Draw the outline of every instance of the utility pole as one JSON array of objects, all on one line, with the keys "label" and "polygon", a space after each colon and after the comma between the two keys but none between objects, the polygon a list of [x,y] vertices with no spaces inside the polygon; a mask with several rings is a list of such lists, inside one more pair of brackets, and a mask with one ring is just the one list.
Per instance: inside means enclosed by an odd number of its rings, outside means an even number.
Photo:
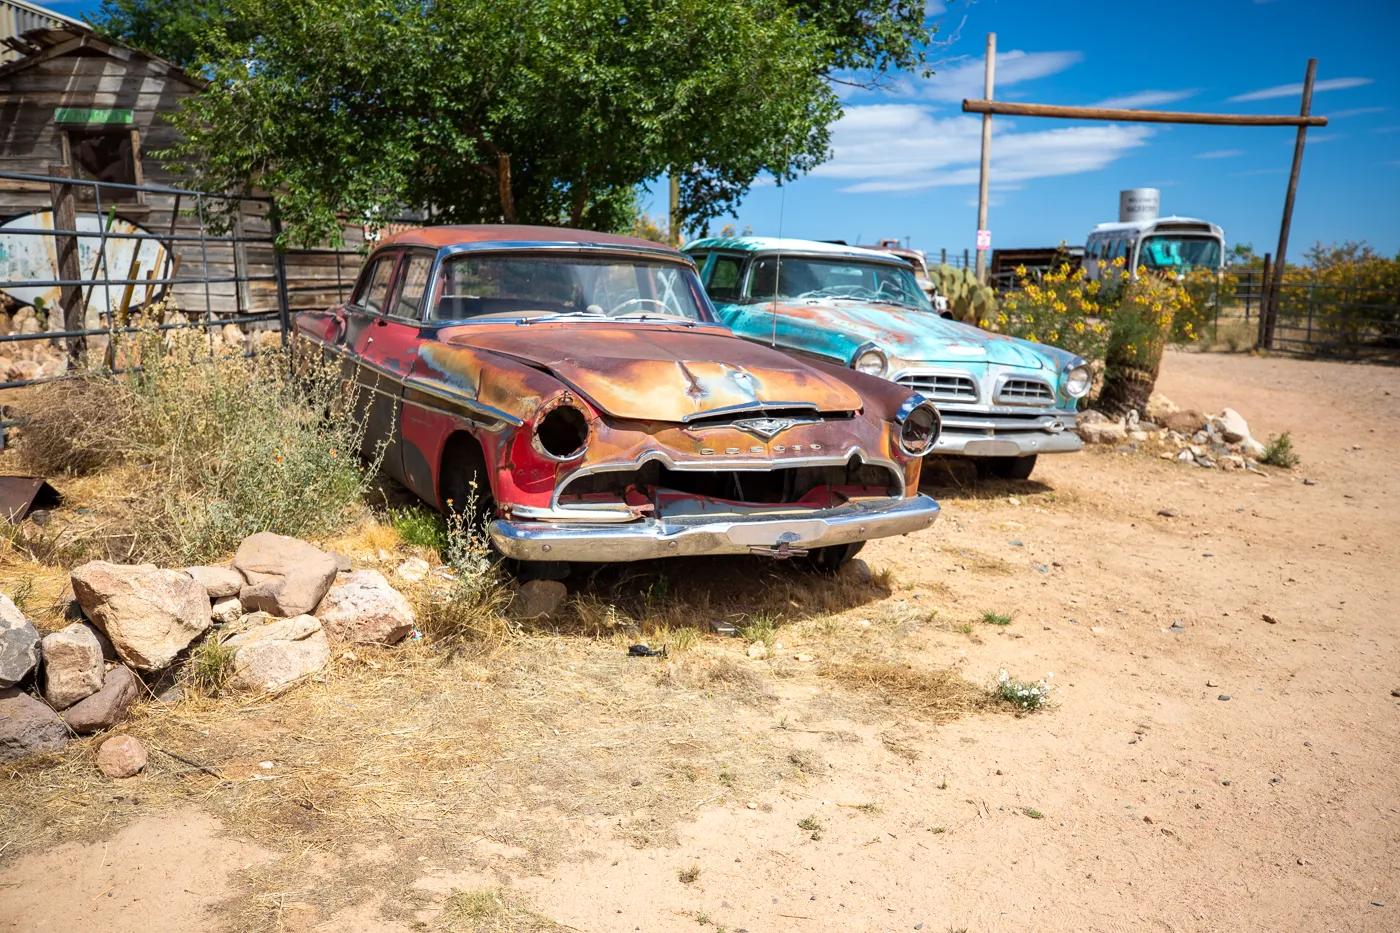
[{"label": "utility pole", "polygon": [[[988,201],[992,115],[984,112],[982,122],[981,156],[976,251],[976,275],[979,282],[986,283],[987,252],[990,248],[990,237],[988,229]],[[990,102],[993,98],[996,45],[996,33],[988,33],[986,47],[985,84],[984,99]]]},{"label": "utility pole", "polygon": [[[1280,231],[1279,241],[1272,272],[1272,282],[1267,285],[1262,317],[1262,345],[1267,349],[1272,348],[1276,304],[1283,281],[1291,221],[1303,156],[1308,123],[1303,122],[1298,125],[1290,177],[1288,184]],[[1317,64],[1317,58],[1310,58],[1307,64],[1302,96],[1300,118],[1309,118]]]}]

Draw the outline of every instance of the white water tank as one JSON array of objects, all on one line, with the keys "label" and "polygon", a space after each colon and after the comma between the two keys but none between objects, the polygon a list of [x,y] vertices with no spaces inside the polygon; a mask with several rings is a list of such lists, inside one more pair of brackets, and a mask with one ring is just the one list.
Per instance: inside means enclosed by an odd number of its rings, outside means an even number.
[{"label": "white water tank", "polygon": [[1160,190],[1153,188],[1138,188],[1120,191],[1119,222],[1148,222],[1156,220],[1159,216],[1160,206]]}]

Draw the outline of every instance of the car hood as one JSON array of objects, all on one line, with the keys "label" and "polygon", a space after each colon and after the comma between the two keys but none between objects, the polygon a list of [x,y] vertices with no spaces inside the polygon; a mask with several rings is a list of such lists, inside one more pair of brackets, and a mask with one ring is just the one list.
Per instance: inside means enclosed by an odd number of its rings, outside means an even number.
[{"label": "car hood", "polygon": [[625,419],[679,422],[718,412],[813,406],[823,412],[863,410],[863,400],[849,385],[784,354],[712,329],[615,325],[572,322],[512,326],[507,330],[466,329],[443,337],[447,343],[495,352],[543,369],[612,416]]},{"label": "car hood", "polygon": [[902,361],[916,363],[984,363],[1032,370],[1057,369],[1068,354],[1044,345],[979,329],[930,312],[904,311],[885,305],[871,305],[856,301],[781,301],[778,312],[791,319],[796,327],[783,329],[801,338],[805,329],[810,328],[810,340],[833,352],[829,354],[848,361],[862,344],[872,343]]}]

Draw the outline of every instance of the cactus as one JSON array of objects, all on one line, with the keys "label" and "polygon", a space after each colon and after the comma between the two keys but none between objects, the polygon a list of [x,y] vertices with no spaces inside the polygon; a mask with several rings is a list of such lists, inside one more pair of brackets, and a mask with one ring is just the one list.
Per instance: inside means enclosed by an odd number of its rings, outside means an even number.
[{"label": "cactus", "polygon": [[938,265],[930,268],[930,276],[937,288],[938,294],[947,298],[950,312],[959,321],[980,326],[997,314],[997,303],[995,291],[989,286],[979,283],[973,271],[946,265]]}]

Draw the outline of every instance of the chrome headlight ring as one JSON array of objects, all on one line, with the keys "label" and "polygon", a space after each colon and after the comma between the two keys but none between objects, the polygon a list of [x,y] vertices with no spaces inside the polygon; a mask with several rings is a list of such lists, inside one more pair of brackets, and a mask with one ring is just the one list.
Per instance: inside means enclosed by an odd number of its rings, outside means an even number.
[{"label": "chrome headlight ring", "polygon": [[914,394],[902,405],[894,420],[898,431],[897,442],[901,450],[909,457],[922,457],[932,451],[941,432],[941,418],[934,404],[922,395]]},{"label": "chrome headlight ring", "polygon": [[1063,390],[1068,397],[1078,399],[1087,395],[1092,387],[1093,374],[1089,364],[1085,361],[1079,360],[1076,364],[1066,371],[1063,382]]},{"label": "chrome headlight ring", "polygon": [[851,367],[859,372],[883,378],[889,370],[889,357],[879,346],[873,343],[868,343],[861,346],[854,355],[852,359]]}]

